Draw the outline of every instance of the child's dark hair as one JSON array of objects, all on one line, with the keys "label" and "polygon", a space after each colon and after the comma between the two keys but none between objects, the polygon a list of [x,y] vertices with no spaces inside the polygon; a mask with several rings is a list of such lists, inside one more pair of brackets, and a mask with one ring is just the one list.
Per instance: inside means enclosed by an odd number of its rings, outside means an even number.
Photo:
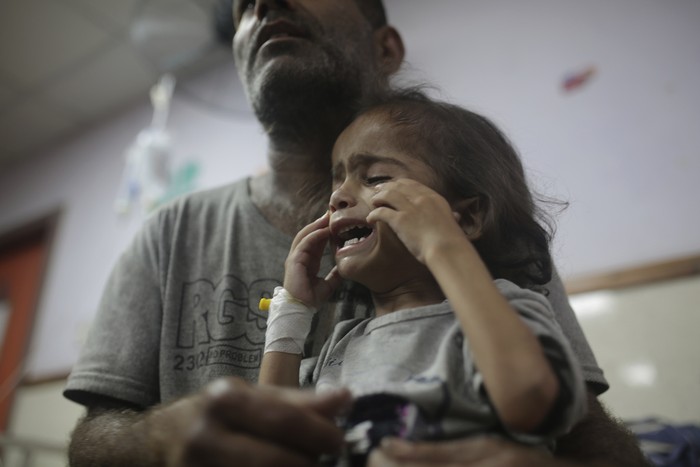
[{"label": "child's dark hair", "polygon": [[450,201],[478,197],[479,207],[483,216],[482,235],[472,242],[494,278],[505,278],[523,287],[538,288],[551,280],[552,268],[549,246],[553,231],[549,218],[535,203],[528,186],[521,161],[514,148],[500,130],[487,118],[458,106],[430,99],[419,89],[408,89],[378,97],[360,113],[381,112],[403,135],[397,143],[409,153],[415,153],[415,148],[421,148],[421,159],[435,170],[438,181],[444,190],[443,194]]}]

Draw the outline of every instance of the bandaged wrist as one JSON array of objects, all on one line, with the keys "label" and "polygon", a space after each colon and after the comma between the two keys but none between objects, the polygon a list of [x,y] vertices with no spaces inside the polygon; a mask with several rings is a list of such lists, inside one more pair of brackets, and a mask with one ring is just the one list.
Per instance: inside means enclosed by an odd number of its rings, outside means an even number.
[{"label": "bandaged wrist", "polygon": [[268,317],[264,353],[272,351],[294,354],[302,354],[305,341],[310,331],[313,316],[316,310],[307,306],[302,302],[296,299],[282,287],[276,287],[270,304]]}]

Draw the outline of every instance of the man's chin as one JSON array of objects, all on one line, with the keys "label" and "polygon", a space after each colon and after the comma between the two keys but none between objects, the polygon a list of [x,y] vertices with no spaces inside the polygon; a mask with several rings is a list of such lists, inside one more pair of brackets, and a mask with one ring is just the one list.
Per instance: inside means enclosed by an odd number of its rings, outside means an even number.
[{"label": "man's chin", "polygon": [[357,100],[357,93],[348,92],[350,88],[347,84],[337,80],[332,80],[300,70],[286,70],[285,74],[280,73],[275,75],[260,85],[251,100],[255,113],[262,124],[281,125],[285,123],[298,124],[316,122],[321,123],[331,117],[336,118],[347,108],[350,113]]},{"label": "man's chin", "polygon": [[272,47],[264,47],[259,50],[250,69],[252,83],[262,83],[280,78],[288,79],[296,77],[300,78],[306,75],[312,75],[322,74],[328,76],[328,71],[321,71],[328,67],[327,59],[323,55],[321,51],[304,43],[292,43],[288,45]]}]

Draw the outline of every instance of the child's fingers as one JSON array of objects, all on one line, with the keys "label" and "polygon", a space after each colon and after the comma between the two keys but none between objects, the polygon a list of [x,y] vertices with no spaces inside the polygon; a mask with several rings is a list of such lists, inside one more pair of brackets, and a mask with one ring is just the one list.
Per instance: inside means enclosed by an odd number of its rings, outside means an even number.
[{"label": "child's fingers", "polygon": [[375,186],[375,193],[385,193],[389,192],[396,193],[404,193],[408,195],[425,190],[432,191],[429,187],[415,180],[405,178],[401,179],[397,179],[381,183]]},{"label": "child's fingers", "polygon": [[389,208],[395,211],[406,213],[412,218],[419,215],[423,220],[431,219],[440,220],[448,216],[454,220],[455,215],[446,199],[441,195],[428,187],[417,182],[407,183],[400,183],[408,180],[401,180],[394,183],[396,189],[386,190],[379,190],[372,197],[371,201],[374,208]]},{"label": "child's fingers", "polygon": [[293,251],[303,251],[308,253],[321,255],[331,235],[330,229],[326,227],[311,232],[299,240],[296,246],[293,246]]},{"label": "child's fingers", "polygon": [[373,199],[394,205],[398,209],[406,203],[413,204],[413,200],[428,200],[436,197],[443,198],[435,190],[419,182],[409,179],[401,179],[384,183],[375,187],[375,192]]},{"label": "child's fingers", "polygon": [[338,272],[337,267],[335,267],[323,278],[318,277],[314,284],[315,306],[319,307],[318,304],[326,302],[331,297],[334,292],[341,284],[343,279],[341,277]]},{"label": "child's fingers", "polygon": [[398,209],[403,203],[407,199],[406,195],[399,190],[378,190],[372,197],[372,203],[375,207],[384,206]]},{"label": "child's fingers", "polygon": [[393,230],[394,228],[393,224],[399,215],[399,212],[389,207],[382,206],[374,209],[369,213],[366,219],[368,223],[373,224],[380,221],[385,223],[389,225]]},{"label": "child's fingers", "polygon": [[335,265],[327,275],[324,280],[329,288],[330,293],[337,289],[341,284],[343,280],[339,273],[337,265]]},{"label": "child's fingers", "polygon": [[330,235],[330,228],[325,228],[311,233],[302,239],[296,247],[291,252],[285,264],[286,269],[293,268],[297,265],[302,267],[306,271],[304,275],[310,279],[316,277],[319,271],[322,257]]},{"label": "child's fingers", "polygon": [[316,230],[321,229],[328,226],[330,217],[329,215],[329,211],[326,211],[323,215],[314,221],[304,227],[298,232],[293,241],[291,248],[294,249],[299,243],[303,239],[307,236],[312,232]]}]

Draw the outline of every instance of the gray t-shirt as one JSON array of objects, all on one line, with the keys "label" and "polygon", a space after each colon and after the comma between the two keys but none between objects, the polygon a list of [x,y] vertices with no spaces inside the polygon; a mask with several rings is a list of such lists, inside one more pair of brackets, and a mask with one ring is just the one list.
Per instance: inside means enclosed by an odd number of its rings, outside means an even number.
[{"label": "gray t-shirt", "polygon": [[507,434],[517,439],[535,444],[543,443],[567,432],[585,413],[587,405],[586,392],[580,365],[554,316],[551,306],[543,295],[521,288],[503,278],[494,281],[499,290],[539,340],[550,363],[560,382],[561,398],[545,426],[536,436],[523,433],[505,433],[495,411],[490,403],[468,342],[448,302],[393,312],[376,318],[350,320],[339,323],[315,363],[307,358],[300,374],[300,384],[315,386],[319,392],[345,387],[351,390],[355,398],[381,394],[390,394],[412,402],[421,408],[432,427],[431,431],[445,438],[488,432]]},{"label": "gray t-shirt", "polygon": [[[87,393],[110,397],[144,407],[171,400],[197,390],[216,377],[234,375],[253,381],[257,380],[264,342],[266,316],[257,310],[260,297],[271,297],[274,288],[282,283],[285,261],[293,238],[280,232],[267,222],[249,198],[248,178],[223,187],[193,194],[164,207],[152,216],[121,257],[111,274],[86,343],[68,381],[64,395],[75,402],[85,402]],[[605,390],[607,384],[568,304],[561,283],[557,282],[550,295],[559,320],[583,366],[585,379],[598,385],[598,391]],[[306,348],[320,351],[322,331],[331,329],[330,323],[339,316],[348,317],[349,306],[337,307],[332,303],[327,307],[334,312],[318,312],[320,319],[314,341]],[[325,255],[320,273],[330,271],[332,256]],[[340,293],[337,299],[344,303],[344,296]]]}]

